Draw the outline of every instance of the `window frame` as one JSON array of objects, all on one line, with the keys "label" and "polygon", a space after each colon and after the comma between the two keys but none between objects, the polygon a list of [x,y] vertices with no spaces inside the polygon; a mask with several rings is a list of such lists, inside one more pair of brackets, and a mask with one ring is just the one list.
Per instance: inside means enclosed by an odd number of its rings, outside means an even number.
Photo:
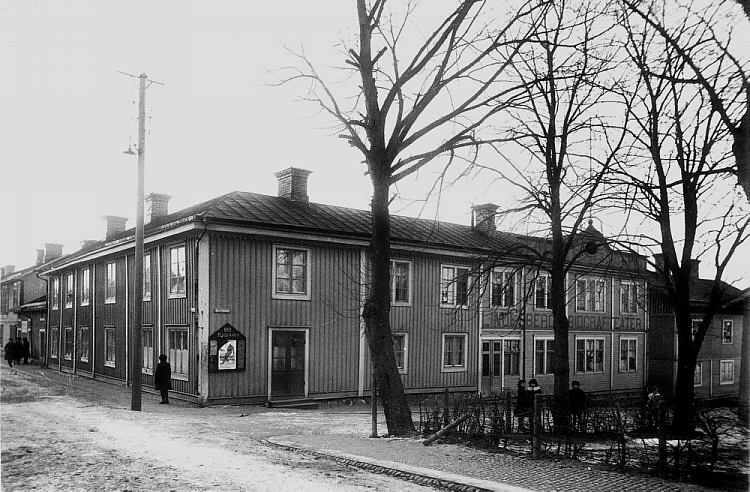
[{"label": "window frame", "polygon": [[[186,254],[187,250],[184,244],[168,247],[169,257],[169,265],[167,279],[167,286],[168,290],[167,295],[168,299],[187,298],[187,258]],[[172,275],[175,273],[172,266],[177,265],[177,275]],[[173,255],[177,251],[177,262],[175,263]],[[182,278],[182,289],[179,288],[180,282]],[[182,253],[180,259],[180,252]]]},{"label": "window frame", "polygon": [[78,327],[78,360],[82,362],[89,362],[90,348],[91,345],[90,340],[90,330],[89,326],[83,326]]},{"label": "window frame", "polygon": [[74,356],[75,346],[75,342],[73,333],[73,329],[72,325],[68,325],[63,327],[63,356],[64,360],[68,361],[72,361]]},{"label": "window frame", "polygon": [[9,307],[12,308],[16,308],[20,306],[21,300],[22,283],[19,279],[11,284],[10,292]]},{"label": "window frame", "polygon": [[[470,271],[470,267],[452,264],[440,264],[440,307],[454,308],[459,307],[467,310],[469,306]],[[451,271],[449,280],[444,275],[447,271]],[[460,302],[460,296],[464,297],[464,302]],[[459,271],[464,271],[464,273],[459,273]],[[463,288],[463,292],[459,291]]]},{"label": "window frame", "polygon": [[700,328],[701,325],[703,320],[702,319],[692,318],[691,321],[691,340],[695,342],[695,335]]},{"label": "window frame", "polygon": [[[519,294],[519,280],[520,276],[517,271],[512,269],[499,267],[500,268],[493,268],[490,274],[490,303],[491,307],[504,308],[509,308],[518,304]],[[502,278],[501,283],[495,283],[495,277],[498,273]],[[501,286],[499,295],[496,295],[496,284]],[[507,295],[509,285],[510,287],[510,296]],[[509,284],[507,276],[511,278]],[[508,297],[513,297],[509,301]]]},{"label": "window frame", "polygon": [[[731,385],[735,384],[735,380],[734,359],[725,359],[719,361],[719,385]],[[725,366],[731,368],[731,380],[725,380]]]},{"label": "window frame", "polygon": [[55,359],[59,359],[60,343],[60,329],[59,325],[50,326],[50,350],[49,357]]},{"label": "window frame", "polygon": [[[413,262],[409,260],[391,259],[390,262],[390,292],[391,306],[411,306],[413,297]],[[396,277],[394,273],[395,272],[396,264],[403,264],[407,266],[407,295],[408,299],[405,301],[396,299]]]},{"label": "window frame", "polygon": [[[534,308],[539,309],[550,310],[550,290],[551,276],[546,273],[540,274],[534,279]],[[545,281],[544,282],[543,287],[543,293],[544,305],[539,305],[539,298],[540,300],[539,291],[540,291],[538,282],[541,280]]]},{"label": "window frame", "polygon": [[75,297],[73,272],[65,273],[65,297],[64,308],[67,309],[73,308],[74,304],[74,297]]},{"label": "window frame", "polygon": [[57,276],[52,278],[52,289],[51,310],[58,310],[60,306],[60,278],[61,277]]},{"label": "window frame", "polygon": [[105,283],[104,304],[112,304],[116,303],[117,297],[117,261],[107,262],[105,272]]},{"label": "window frame", "polygon": [[80,287],[80,295],[79,306],[89,306],[90,304],[91,293],[90,274],[90,268],[86,267],[81,270]]},{"label": "window frame", "polygon": [[[693,386],[696,387],[701,387],[703,384],[703,371],[702,364],[703,366],[703,361],[696,361],[696,363],[694,371],[694,377]],[[696,383],[696,379],[698,380]],[[698,376],[697,378],[695,377]]]},{"label": "window frame", "polygon": [[[581,337],[575,336],[575,355],[574,372],[577,374],[585,374],[604,373],[606,365],[606,343],[604,337]],[[592,355],[593,369],[589,370],[587,368],[588,356],[588,347],[587,342],[592,341],[594,346]],[[583,355],[582,368],[579,364],[579,342],[583,342]],[[597,353],[601,353],[601,362],[597,365]],[[597,342],[601,342],[601,351],[597,347]],[[601,369],[597,370],[597,366],[601,366]]]},{"label": "window frame", "polygon": [[[620,341],[619,353],[618,372],[623,373],[631,373],[638,372],[638,341],[637,337],[622,337],[618,340]],[[623,359],[623,343],[626,342],[628,346],[626,348],[625,359]],[[633,346],[633,357],[630,356],[631,350],[631,342]],[[630,366],[631,360],[634,366],[631,370]],[[625,368],[623,368],[623,361],[625,364]]]},{"label": "window frame", "polygon": [[[174,325],[172,326],[167,326],[166,341],[166,352],[172,371],[172,378],[180,380],[188,380],[189,375],[190,355],[190,350],[189,327],[181,325]],[[184,336],[184,346],[178,349],[173,347],[173,335],[178,333]],[[178,352],[186,352],[178,357]]]},{"label": "window frame", "polygon": [[[637,282],[630,280],[620,280],[620,314],[638,314],[638,286]],[[624,288],[628,287],[626,295]],[[627,299],[625,298],[627,294]]]},{"label": "window frame", "polygon": [[[554,345],[554,337],[548,336],[534,336],[534,360],[533,375],[554,375],[553,363]],[[542,352],[542,364],[545,367],[540,371],[538,366],[539,364],[538,355]],[[542,341],[544,346],[542,351],[538,350],[537,343]]]},{"label": "window frame", "polygon": [[152,297],[151,260],[151,253],[146,253],[143,257],[143,282],[142,286],[143,288],[143,292],[142,301],[147,302],[152,301]]},{"label": "window frame", "polygon": [[[467,359],[468,351],[468,333],[452,333],[443,333],[441,339],[441,372],[466,372],[468,369]],[[448,364],[447,356],[449,352],[446,352],[448,339],[461,339],[460,350],[460,355],[461,359],[460,363],[454,364]]]},{"label": "window frame", "polygon": [[[580,276],[575,279],[575,311],[585,313],[602,313],[606,312],[606,282],[604,278],[593,276]],[[581,300],[579,288],[582,281],[584,285],[583,294],[583,307],[581,307]],[[596,287],[597,285],[601,286],[601,294],[595,289],[591,293],[590,286]]]},{"label": "window frame", "polygon": [[[153,325],[146,325],[141,327],[142,333],[141,332],[142,355],[142,373],[152,375],[154,370],[154,329]],[[150,345],[146,346],[148,341],[150,341]]]},{"label": "window frame", "polygon": [[[502,338],[502,375],[513,377],[521,375],[521,365],[523,349],[520,338]],[[517,348],[517,350],[510,350],[506,347],[513,347],[514,344]]]},{"label": "window frame", "polygon": [[[394,340],[394,354],[396,357],[396,364],[400,374],[406,374],[408,371],[408,358],[409,338],[408,333],[402,332],[393,332],[392,336]],[[396,351],[395,340],[396,336],[397,337],[403,338],[402,350],[400,351],[402,360],[402,364],[400,367],[398,364],[398,352]]]},{"label": "window frame", "polygon": [[106,325],[104,327],[104,351],[103,358],[105,367],[116,367],[116,346],[117,348],[116,339],[116,326]]},{"label": "window frame", "polygon": [[[311,249],[303,247],[279,244],[273,246],[272,267],[272,299],[301,300],[311,300],[312,255]],[[292,287],[294,279],[292,272],[289,272],[289,292],[278,292],[278,265],[279,267],[278,257],[279,251],[296,252],[303,252],[305,255],[304,271],[305,279],[304,277],[305,292],[294,293]],[[292,269],[294,267],[292,259]],[[290,267],[286,263],[285,266]]]},{"label": "window frame", "polygon": [[[722,345],[732,345],[734,342],[734,320],[728,319],[723,319],[722,324],[721,341]],[[726,335],[727,331],[727,327],[729,327],[729,334],[728,341]]]}]

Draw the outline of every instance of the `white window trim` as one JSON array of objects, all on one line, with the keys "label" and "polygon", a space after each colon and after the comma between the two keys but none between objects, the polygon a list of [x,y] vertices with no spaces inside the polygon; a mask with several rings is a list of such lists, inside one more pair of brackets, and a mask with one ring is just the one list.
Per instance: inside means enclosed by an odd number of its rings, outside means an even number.
[{"label": "white window trim", "polygon": [[[445,373],[460,372],[466,372],[468,369],[467,357],[468,359],[468,334],[464,333],[443,333],[441,343],[441,372]],[[446,338],[449,337],[462,337],[463,341],[463,366],[446,366],[445,355],[445,350]]]},{"label": "white window trim", "polygon": [[[453,264],[440,264],[440,307],[445,308],[454,308],[469,309],[469,294],[471,286],[470,270],[469,266],[465,266]],[[454,302],[442,302],[443,284],[442,272],[444,268],[453,268],[453,279],[450,286],[452,286],[454,290]],[[457,277],[456,271],[459,269],[466,270],[467,294],[467,302],[459,305],[456,301],[457,295],[455,291],[458,284],[455,281]],[[410,291],[411,289],[411,265],[410,267]],[[411,293],[410,298],[411,300]]]},{"label": "white window trim", "polygon": [[[300,300],[307,301],[311,299],[312,260],[311,249],[298,246],[278,244],[273,246],[272,251],[272,299]],[[276,288],[277,278],[277,251],[280,250],[291,250],[304,251],[306,254],[306,291],[304,294],[284,293],[278,293]]]},{"label": "white window trim", "polygon": [[[91,285],[90,281],[91,275],[89,267],[82,269],[81,274],[80,296],[81,296],[80,302],[80,306],[90,306],[91,290]],[[89,295],[83,296],[85,290]]]},{"label": "white window trim", "polygon": [[[104,304],[112,304],[116,303],[117,293],[117,266],[116,262],[107,262],[105,270],[104,295]],[[110,296],[107,296],[107,291],[109,283],[110,265],[113,265],[112,274],[113,272],[114,288],[114,295]]]},{"label": "white window trim", "polygon": [[[152,353],[154,354],[156,353],[155,342],[154,327],[150,325],[146,326],[142,326],[142,344],[143,342],[143,330],[151,330],[151,338],[152,346],[151,344]],[[153,357],[151,360],[152,367],[150,368],[145,366],[146,361],[144,357],[141,362],[142,368],[142,374],[152,375],[154,370],[153,363]],[[141,351],[144,350],[142,346]]]},{"label": "white window trim", "polygon": [[[720,360],[719,369],[719,379],[720,385],[731,385],[735,384],[735,366],[734,361],[733,359],[730,359],[726,360]],[[725,364],[726,363],[731,364],[732,368],[732,380],[730,381],[721,381],[721,368],[723,364]]]},{"label": "white window trim", "polygon": [[[75,351],[75,338],[73,328],[71,325],[63,327],[63,359],[68,361],[72,361],[74,357]],[[68,336],[68,332],[70,332],[70,336],[74,339],[70,341],[72,346],[71,351],[69,357],[67,354]]]},{"label": "white window trim", "polygon": [[[637,282],[630,280],[620,280],[620,297],[619,301],[620,305],[620,314],[624,314],[631,315],[638,314],[638,292],[639,288]],[[635,311],[630,311],[628,306],[623,306],[622,289],[622,285],[627,285],[632,288],[635,296]],[[630,300],[628,298],[628,303]]]},{"label": "white window trim", "polygon": [[694,341],[695,339],[695,328],[699,329],[702,322],[702,319],[691,318],[691,340]]},{"label": "white window trim", "polygon": [[[734,320],[727,319],[723,319],[722,321],[721,328],[721,341],[722,345],[733,345],[734,343]],[[725,342],[724,339],[724,328],[726,323],[730,323],[731,325],[731,341],[729,342]]]},{"label": "white window trim", "polygon": [[191,352],[190,347],[190,331],[188,326],[182,325],[167,325],[165,347],[167,355],[170,351],[170,331],[185,331],[187,334],[186,341],[187,339],[188,363],[187,372],[182,373],[177,371],[177,366],[171,358],[170,363],[172,366],[172,379],[176,380],[189,381],[190,361]]},{"label": "white window trim", "polygon": [[546,360],[549,354],[549,346],[554,343],[554,336],[535,336],[533,339],[533,374],[536,376],[542,376],[553,375],[553,372],[547,373],[543,373],[539,372],[537,367],[536,360],[536,341],[545,341],[545,362],[551,366],[551,362]]},{"label": "white window trim", "polygon": [[[79,361],[89,363],[89,355],[91,348],[90,327],[86,326],[79,326],[79,335],[80,339],[79,342],[85,338],[87,338],[89,343],[88,344],[89,349],[86,355],[80,354],[79,357]],[[84,330],[89,332],[88,336],[84,338],[83,334]]]},{"label": "white window trim", "polygon": [[408,264],[408,280],[409,284],[408,289],[408,301],[395,301],[395,276],[391,274],[390,277],[390,294],[391,306],[411,306],[413,298],[413,262],[410,260],[394,259],[390,259],[390,266],[389,266],[391,273],[395,268],[395,263],[404,263]]},{"label": "white window trim", "polygon": [[[104,326],[104,337],[103,350],[104,367],[116,367],[116,350],[117,345],[116,340],[116,328],[113,326]],[[111,331],[111,332],[115,338],[115,352],[114,357],[115,355],[115,360],[111,361],[107,360],[107,333]]]},{"label": "white window trim", "polygon": [[59,309],[60,301],[60,277],[54,277],[52,280],[52,293],[51,306],[51,310],[55,310],[55,311]]},{"label": "white window trim", "polygon": [[[149,284],[150,288],[148,293],[143,293],[142,301],[147,302],[152,301],[153,282],[151,282],[152,277],[151,272],[152,266],[151,257],[151,253],[145,253],[143,257],[144,258],[143,279],[143,287],[145,292],[146,280],[148,276]],[[146,263],[146,258],[148,258],[148,267],[149,265],[148,272],[145,267]]]},{"label": "white window trim", "polygon": [[[606,341],[605,337],[595,336],[576,336],[574,339],[574,346],[573,350],[574,358],[574,374],[601,374],[606,373],[607,369],[606,352]],[[577,366],[577,345],[579,340],[583,340],[585,348],[585,340],[602,340],[602,371],[596,371],[596,361],[594,357],[594,369],[590,371],[585,371],[585,352],[584,355],[584,366],[581,371]]]},{"label": "white window trim", "polygon": [[69,309],[73,308],[74,304],[75,292],[75,287],[74,272],[69,273],[65,274],[65,286],[66,292],[64,305],[65,309]]},{"label": "white window trim", "polygon": [[[575,312],[586,313],[605,313],[606,311],[607,287],[606,282],[603,278],[595,276],[581,276],[575,278],[574,285],[574,295],[575,303],[574,301]],[[586,281],[587,285],[590,280],[596,284],[600,284],[602,287],[602,310],[596,310],[596,298],[593,299],[593,309],[579,309],[578,304],[578,291],[577,286],[579,281]]]},{"label": "white window trim", "polygon": [[[167,274],[167,299],[178,299],[187,297],[188,278],[187,273],[188,273],[187,264],[187,247],[183,244],[179,244],[168,247],[169,259]],[[171,293],[172,281],[172,251],[178,249],[184,249],[185,277],[185,287],[184,292],[176,293]]]},{"label": "white window trim", "polygon": [[[623,373],[638,373],[638,363],[639,359],[638,350],[638,337],[619,337],[620,344],[618,358],[618,372]],[[623,342],[629,342],[634,340],[635,344],[635,354],[636,368],[635,370],[625,369],[620,368],[620,364],[622,355],[622,346]]]},{"label": "white window trim", "polygon": [[403,354],[404,352],[403,361],[403,368],[399,368],[399,374],[408,374],[408,366],[409,338],[409,334],[404,332],[395,332],[391,334],[394,336],[404,336],[404,343]]},{"label": "white window trim", "polygon": [[[498,267],[493,269],[490,273],[490,305],[494,308],[509,308],[519,304],[519,298],[520,288],[519,284],[520,278],[519,272],[514,270],[514,269]],[[492,304],[494,297],[494,278],[493,280],[494,273],[502,273],[500,274],[508,273],[513,276],[513,295],[514,299],[512,304],[508,304],[506,299],[504,302],[501,298],[501,304]]]},{"label": "white window trim", "polygon": [[695,368],[694,371],[694,381],[693,386],[696,387],[701,387],[703,384],[703,373],[702,362],[704,361],[696,361],[696,369],[700,367],[700,380],[696,385],[695,380]]},{"label": "white window trim", "polygon": [[535,282],[533,287],[533,303],[534,309],[541,310],[551,311],[550,302],[551,278],[550,274],[538,274],[534,280],[536,282],[541,279],[544,279],[545,283],[545,306],[541,306],[537,305],[537,286]]}]

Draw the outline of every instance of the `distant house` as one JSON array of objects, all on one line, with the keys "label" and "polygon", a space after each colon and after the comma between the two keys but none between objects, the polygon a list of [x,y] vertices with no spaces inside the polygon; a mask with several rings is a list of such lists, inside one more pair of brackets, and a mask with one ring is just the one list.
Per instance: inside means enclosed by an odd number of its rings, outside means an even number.
[{"label": "distant house", "polygon": [[[167,195],[150,194],[147,198],[143,292],[133,292],[134,260],[134,230],[125,228],[125,218],[106,217],[107,237],[44,267],[41,272],[48,280],[49,366],[102,380],[131,381],[131,312],[142,308],[143,385],[148,387],[160,352],[169,356],[175,393],[206,403],[267,402],[295,398],[315,399],[364,396],[370,392],[371,366],[360,313],[367,291],[370,212],[308,202],[307,171],[291,167],[278,173],[278,197],[236,191],[170,214]],[[548,392],[552,392],[552,328],[548,276],[530,263],[524,251],[547,248],[546,240],[495,231],[495,205],[475,206],[473,226],[392,216],[391,274],[391,319],[395,356],[407,394],[426,394],[445,390],[473,392],[515,388],[518,379],[535,377]],[[642,304],[647,285],[639,271],[645,269],[643,258],[610,250],[592,225],[581,237],[585,260],[569,277],[569,300],[571,373],[587,391],[640,391],[645,384],[647,318]]]},{"label": "distant house", "polygon": [[46,243],[44,249],[37,249],[37,259],[35,265],[18,271],[11,265],[3,267],[0,277],[0,332],[2,336],[2,347],[11,338],[28,338],[30,343],[31,357],[37,359],[44,359],[46,319],[46,297],[47,286],[45,280],[37,276],[37,269],[58,258],[62,255],[62,244]]},{"label": "distant house", "polygon": [[[719,308],[713,319],[699,352],[694,374],[694,385],[695,397],[699,399],[736,398],[739,394],[740,372],[744,305],[747,297],[743,295],[741,290],[721,281],[721,300]],[[649,352],[649,385],[658,385],[662,394],[668,396],[673,395],[676,383],[678,350],[676,324],[670,301],[658,284],[654,282],[649,293],[650,330],[648,334]],[[714,281],[699,278],[699,261],[693,260],[692,273],[693,277],[690,284],[691,298],[691,311],[695,328],[701,323],[708,306],[708,301]]]}]

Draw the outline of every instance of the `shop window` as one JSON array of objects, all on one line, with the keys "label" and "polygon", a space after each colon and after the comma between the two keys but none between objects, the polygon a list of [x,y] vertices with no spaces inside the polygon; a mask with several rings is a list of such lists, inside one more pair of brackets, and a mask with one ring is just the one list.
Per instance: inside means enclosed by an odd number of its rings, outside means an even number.
[{"label": "shop window", "polygon": [[546,375],[553,374],[553,352],[554,354],[553,346],[554,340],[551,338],[535,338],[535,349],[534,370],[534,374],[539,375]]}]

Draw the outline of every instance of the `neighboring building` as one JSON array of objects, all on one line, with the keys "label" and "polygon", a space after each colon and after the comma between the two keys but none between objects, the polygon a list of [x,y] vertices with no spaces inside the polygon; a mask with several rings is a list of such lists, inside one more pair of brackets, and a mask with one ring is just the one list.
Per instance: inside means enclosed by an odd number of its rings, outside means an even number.
[{"label": "neighboring building", "polygon": [[0,332],[2,336],[2,347],[11,338],[28,338],[30,343],[31,357],[35,359],[43,359],[43,353],[46,322],[46,281],[37,275],[37,269],[61,257],[62,253],[62,244],[46,243],[44,249],[37,249],[37,259],[35,265],[16,272],[13,266],[9,265],[2,268],[2,275],[0,275]]},{"label": "neighboring building", "polygon": [[[143,310],[142,342],[144,386],[152,385],[152,372],[160,353],[166,354],[171,362],[174,392],[207,403],[256,403],[295,398],[315,399],[364,396],[370,392],[371,368],[360,312],[367,290],[370,212],[312,203],[307,198],[307,171],[293,168],[278,173],[279,197],[235,191],[170,215],[167,195],[147,196],[143,293],[131,292],[134,269],[134,230],[125,230],[124,218],[106,217],[107,237],[42,269],[48,283],[49,366],[92,377],[122,381],[131,380],[129,319],[135,306]],[[392,216],[391,317],[395,354],[407,393],[492,390],[515,386],[520,377],[535,378],[551,393],[552,325],[547,277],[528,266],[523,251],[529,247],[547,248],[545,240],[495,231],[494,205],[475,206],[475,223],[471,226]],[[611,251],[592,226],[581,237],[586,266],[570,276],[571,373],[587,391],[640,391],[644,386],[647,320],[641,302],[647,286],[634,271],[645,269],[643,258]]]},{"label": "neighboring building", "polygon": [[[694,375],[695,398],[701,399],[724,398],[736,398],[739,394],[744,302],[748,302],[740,290],[722,281],[719,286],[722,290],[720,306],[713,318],[698,355]],[[663,396],[673,396],[676,384],[678,348],[676,323],[670,302],[665,292],[655,284],[651,288],[649,294],[650,329],[649,334],[649,386],[658,385]],[[695,329],[701,323],[708,307],[708,302],[714,281],[699,278],[699,261],[694,259],[691,273],[693,277],[690,284],[691,298],[691,312]]]}]

